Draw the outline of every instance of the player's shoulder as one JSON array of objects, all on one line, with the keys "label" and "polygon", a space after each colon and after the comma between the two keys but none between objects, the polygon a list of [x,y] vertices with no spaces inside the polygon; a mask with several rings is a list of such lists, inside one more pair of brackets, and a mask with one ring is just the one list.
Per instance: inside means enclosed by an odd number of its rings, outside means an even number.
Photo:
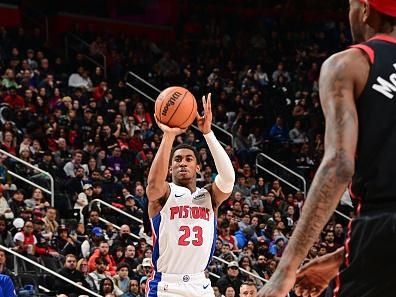
[{"label": "player's shoulder", "polygon": [[325,61],[322,65],[322,71],[327,71],[347,73],[354,72],[358,72],[361,70],[370,68],[370,57],[368,57],[367,53],[359,48],[355,47],[351,47],[343,51],[339,52],[332,55],[328,58]]}]

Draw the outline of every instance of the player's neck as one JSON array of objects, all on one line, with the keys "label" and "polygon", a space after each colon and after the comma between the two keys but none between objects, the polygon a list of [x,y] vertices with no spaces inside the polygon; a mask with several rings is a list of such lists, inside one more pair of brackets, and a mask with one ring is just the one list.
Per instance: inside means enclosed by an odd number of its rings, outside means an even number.
[{"label": "player's neck", "polygon": [[190,180],[192,181],[187,182],[189,183],[183,184],[179,182],[174,181],[174,182],[176,185],[184,187],[190,190],[191,193],[194,193],[196,190],[196,181],[194,180]]}]

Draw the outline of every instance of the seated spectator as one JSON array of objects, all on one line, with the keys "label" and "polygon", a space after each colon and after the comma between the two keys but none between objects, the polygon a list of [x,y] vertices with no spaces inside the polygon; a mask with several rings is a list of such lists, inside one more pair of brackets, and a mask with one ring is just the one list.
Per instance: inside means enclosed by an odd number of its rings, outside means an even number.
[{"label": "seated spectator", "polygon": [[274,256],[274,259],[279,260],[283,253],[285,246],[285,238],[280,236],[274,240],[274,241],[269,250],[269,253]]},{"label": "seated spectator", "polygon": [[[239,262],[239,266],[245,270],[257,276],[259,276],[259,274],[254,270],[251,257],[247,256],[242,256],[242,257]],[[242,271],[241,272],[241,278],[244,278],[244,281],[252,281],[254,286],[257,288],[261,288],[263,286],[263,282],[257,278],[250,275]]]},{"label": "seated spectator", "polygon": [[301,121],[297,120],[294,125],[294,128],[289,131],[289,137],[293,144],[300,144],[304,143],[308,141],[308,137],[306,135],[305,131],[302,130],[302,126]]},{"label": "seated spectator", "polygon": [[73,152],[72,156],[72,160],[66,163],[63,169],[67,177],[75,177],[76,170],[74,169],[81,167],[82,163],[83,152],[79,150],[77,150]]},{"label": "seated spectator", "polygon": [[[139,219],[143,219],[143,210],[139,208],[136,204],[136,202],[135,197],[129,194],[125,198],[125,206],[122,210],[131,215]],[[140,223],[134,220],[132,220],[128,217],[124,216],[119,218],[119,224],[124,224],[124,225],[129,223],[132,228],[132,232],[137,235],[138,234],[139,234],[140,227]],[[129,237],[129,241],[131,241],[131,236],[127,236]]]},{"label": "seated spectator", "polygon": [[45,217],[43,218],[45,225],[45,232],[50,235],[50,239],[58,230],[59,225],[56,219],[57,219],[57,211],[56,209],[52,207],[48,207],[46,213]]},{"label": "seated spectator", "polygon": [[4,102],[8,104],[9,104],[12,109],[17,110],[25,108],[25,102],[23,98],[19,95],[18,95],[16,87],[13,86],[9,88],[9,94],[4,98]]},{"label": "seated spectator", "polygon": [[9,219],[13,219],[14,215],[11,208],[10,207],[6,198],[5,196],[4,198],[4,194],[3,192],[4,186],[0,184],[0,216],[5,216],[9,218]]},{"label": "seated spectator", "polygon": [[224,297],[236,297],[236,293],[234,288],[230,283],[226,288],[224,295]]},{"label": "seated spectator", "polygon": [[100,244],[98,249],[96,249],[90,257],[88,261],[88,268],[90,272],[94,271],[96,266],[95,267],[96,262],[95,262],[97,258],[103,258],[106,260],[107,264],[105,271],[104,271],[106,275],[112,276],[116,274],[116,266],[115,262],[113,258],[109,253],[109,245],[106,241],[102,241]]},{"label": "seated spectator", "polygon": [[235,261],[231,261],[227,266],[227,273],[218,280],[216,284],[222,294],[225,294],[227,288],[230,284],[234,289],[237,297],[239,294],[240,287],[242,283],[242,282],[239,275],[239,266],[237,262]]},{"label": "seated spectator", "polygon": [[62,255],[73,254],[77,256],[80,256],[81,252],[81,242],[78,240],[76,235],[70,235],[69,229],[64,225],[60,225],[58,229],[57,236],[56,235],[53,241],[53,244],[56,248]]},{"label": "seated spectator", "polygon": [[243,297],[257,297],[257,286],[254,282],[250,281],[247,281],[242,284],[240,288],[240,296]]},{"label": "seated spectator", "polygon": [[89,77],[88,72],[87,70],[80,66],[75,73],[72,73],[69,78],[68,82],[68,86],[74,88],[81,88],[85,90],[86,91],[90,91],[93,87],[92,82]]},{"label": "seated spectator", "polygon": [[95,270],[89,273],[87,279],[86,277],[86,281],[90,287],[91,290],[95,292],[99,292],[100,288],[100,281],[104,279],[109,277],[105,274],[106,267],[108,264],[107,260],[105,258],[97,257],[94,262],[95,264]]},{"label": "seated spectator", "polygon": [[105,278],[101,280],[99,286],[99,294],[106,297],[107,295],[108,297],[115,296],[121,296],[123,293],[119,288],[115,286],[113,280],[110,278]]},{"label": "seated spectator", "polygon": [[131,231],[129,226],[125,224],[121,226],[116,238],[114,239],[113,246],[117,247],[121,247],[125,248],[129,245],[133,245],[133,238],[131,235]]},{"label": "seated spectator", "polygon": [[120,296],[123,297],[141,297],[141,295],[139,293],[139,284],[138,280],[134,279],[131,279],[129,282],[129,284],[128,291],[122,295]]},{"label": "seated spectator", "polygon": [[237,178],[237,182],[234,186],[233,192],[240,192],[243,198],[250,196],[250,190],[246,183],[246,179],[244,175],[242,174],[238,174]]},{"label": "seated spectator", "polygon": [[151,275],[153,270],[153,266],[152,263],[151,258],[144,258],[142,262],[142,264],[138,265],[137,270],[136,268],[137,277],[140,278],[145,277],[150,278]]},{"label": "seated spectator", "polygon": [[220,234],[218,238],[224,243],[228,243],[232,251],[238,250],[237,241],[234,235],[231,234],[231,232],[229,224],[226,222],[225,221],[221,227],[221,229]]},{"label": "seated spectator", "polygon": [[[92,233],[92,232],[99,236],[102,235],[103,235],[102,230],[105,228],[105,224],[99,220],[99,214],[98,210],[92,209],[89,213],[88,220],[86,224],[86,227],[87,233]],[[96,226],[99,229],[94,230]]]},{"label": "seated spectator", "polygon": [[0,275],[7,275],[12,277],[15,274],[11,270],[7,268],[6,261],[7,260],[6,256],[5,251],[0,249]]},{"label": "seated spectator", "polygon": [[287,129],[284,124],[284,120],[280,117],[277,117],[276,120],[275,124],[272,127],[269,133],[269,137],[274,141],[279,142],[283,142],[288,140],[288,133]]},{"label": "seated spectator", "polygon": [[32,197],[29,199],[27,199],[24,201],[26,206],[31,209],[36,209],[34,208],[43,209],[50,207],[50,205],[46,200],[45,202],[45,198],[41,189],[37,188],[33,190]]},{"label": "seated spectator", "polygon": [[88,277],[89,272],[88,271],[88,263],[86,259],[84,258],[82,258],[78,260],[76,268],[77,271],[81,272],[81,274],[83,275],[85,282]]},{"label": "seated spectator", "polygon": [[18,252],[27,255],[34,255],[37,242],[36,238],[33,234],[33,223],[30,221],[26,221],[24,224],[23,230],[15,234],[14,238],[14,242]]},{"label": "seated spectator", "polygon": [[16,155],[16,139],[13,131],[6,131],[5,130],[3,139],[1,141],[0,148],[6,151],[11,154]]},{"label": "seated spectator", "polygon": [[[85,281],[85,277],[83,273],[76,269],[77,259],[75,255],[71,254],[66,254],[64,262],[64,267],[57,271],[59,274],[76,283],[84,287],[89,287],[88,283]],[[85,294],[85,291],[81,290],[70,284],[56,277],[54,286],[60,294],[65,294],[69,297],[76,297]]]},{"label": "seated spectator", "polygon": [[124,293],[128,292],[129,290],[129,286],[130,280],[128,274],[129,276],[129,271],[130,269],[128,264],[124,262],[125,263],[120,263],[117,267],[116,271],[117,273],[113,278],[115,286],[116,286]]},{"label": "seated spectator", "polygon": [[135,107],[133,113],[133,115],[136,121],[136,123],[141,125],[143,121],[147,122],[148,123],[148,127],[151,128],[153,124],[153,122],[150,113],[146,112],[143,103],[139,102],[138,102]]},{"label": "seated spectator", "polygon": [[4,216],[0,216],[0,245],[2,245],[8,248],[12,248],[15,247],[15,242],[14,244],[13,238],[11,232],[7,230],[7,221],[5,217]]},{"label": "seated spectator", "polygon": [[129,273],[129,277],[132,278],[134,277],[133,270],[136,269],[139,264],[139,261],[137,257],[135,257],[136,253],[136,249],[134,245],[128,245],[125,249],[124,257],[123,262],[127,263],[128,264],[130,268]]},{"label": "seated spectator", "polygon": [[36,254],[39,255],[58,257],[59,253],[51,246],[48,240],[43,231],[44,227],[44,221],[40,218],[38,217],[33,220],[33,233],[36,238],[37,242],[36,247]]}]

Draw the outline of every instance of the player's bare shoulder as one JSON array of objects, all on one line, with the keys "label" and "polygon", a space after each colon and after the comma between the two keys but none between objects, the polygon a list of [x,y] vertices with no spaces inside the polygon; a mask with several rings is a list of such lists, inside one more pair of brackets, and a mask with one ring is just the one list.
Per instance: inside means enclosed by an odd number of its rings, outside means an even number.
[{"label": "player's bare shoulder", "polygon": [[334,54],[327,59],[322,65],[320,81],[321,86],[330,80],[333,83],[338,83],[348,81],[352,81],[355,92],[355,98],[358,98],[363,90],[368,78],[371,66],[370,57],[362,50],[358,48],[351,48]]}]

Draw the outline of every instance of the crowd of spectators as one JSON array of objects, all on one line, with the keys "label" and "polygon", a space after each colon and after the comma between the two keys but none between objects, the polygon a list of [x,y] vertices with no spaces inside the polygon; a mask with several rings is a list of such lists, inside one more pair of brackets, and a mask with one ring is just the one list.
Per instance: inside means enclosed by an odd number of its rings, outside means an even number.
[{"label": "crowd of spectators", "polygon": [[[77,283],[106,296],[142,296],[151,270],[150,226],[147,222],[147,198],[145,194],[146,179],[151,162],[159,146],[161,134],[152,118],[152,106],[127,88],[123,77],[128,70],[135,72],[160,88],[175,85],[186,86],[198,98],[212,92],[214,122],[234,135],[234,144],[225,148],[233,163],[237,178],[232,195],[219,209],[215,256],[228,261],[227,266],[215,258],[209,265],[208,272],[217,296],[239,296],[239,288],[242,281],[252,280],[259,289],[265,282],[244,272],[240,268],[268,280],[273,273],[297,221],[305,198],[303,192],[294,190],[277,180],[255,169],[257,152],[265,152],[310,180],[323,155],[323,121],[318,92],[318,79],[321,62],[330,54],[345,47],[349,40],[346,26],[342,23],[329,22],[315,27],[296,25],[268,19],[242,23],[236,28],[232,19],[212,18],[207,22],[182,35],[175,46],[120,34],[73,31],[90,44],[90,48],[68,60],[46,47],[38,29],[32,38],[21,29],[0,28],[0,148],[50,173],[55,181],[55,200],[53,206],[49,195],[39,188],[31,186],[12,176],[9,170],[47,189],[51,183],[44,175],[2,154],[0,160],[0,243],[42,263]],[[335,217],[329,223],[307,257],[306,261],[334,250],[344,243],[346,221]],[[190,129],[186,134],[177,138],[177,142],[192,144],[199,152],[202,171],[197,178],[199,187],[212,182],[216,174],[214,163],[202,137]],[[102,200],[144,221],[143,225],[97,203],[89,204],[95,199]],[[85,53],[93,58],[101,54],[107,55],[107,78],[101,67],[93,67],[85,57]],[[69,297],[83,294],[59,279],[53,288]],[[5,254],[0,251],[0,273],[13,274],[7,267]],[[121,227],[118,231],[113,225],[104,223],[101,217]]]}]

